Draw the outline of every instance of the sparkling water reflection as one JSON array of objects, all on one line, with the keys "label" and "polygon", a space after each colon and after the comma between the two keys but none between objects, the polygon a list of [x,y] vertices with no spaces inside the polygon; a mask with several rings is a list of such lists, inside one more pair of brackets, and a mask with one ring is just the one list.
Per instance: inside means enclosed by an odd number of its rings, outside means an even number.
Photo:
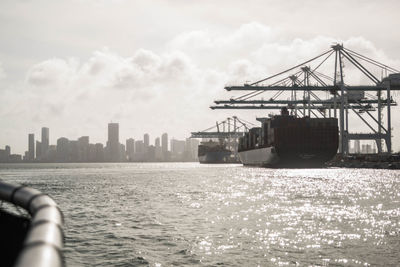
[{"label": "sparkling water reflection", "polygon": [[200,165],[196,163],[168,164],[66,164],[0,165],[0,178],[6,181],[26,184],[49,194],[60,204],[65,216],[66,245],[65,252],[68,266],[143,266],[196,265],[263,266],[309,265],[366,266],[373,265],[398,266],[400,261],[400,172],[395,170],[350,169],[280,169],[246,168],[239,165]]}]

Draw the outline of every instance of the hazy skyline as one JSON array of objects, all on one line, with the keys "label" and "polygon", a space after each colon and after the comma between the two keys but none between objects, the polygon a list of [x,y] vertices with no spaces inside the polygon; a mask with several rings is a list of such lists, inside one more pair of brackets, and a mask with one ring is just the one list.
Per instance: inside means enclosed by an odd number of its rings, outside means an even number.
[{"label": "hazy skyline", "polygon": [[[232,82],[242,83],[262,78],[327,50],[332,43],[339,41],[351,49],[362,53],[398,69],[400,65],[398,30],[400,25],[397,15],[400,5],[398,1],[218,1],[126,1],[122,0],[20,1],[4,1],[0,2],[0,88],[1,92],[0,105],[0,147],[9,144],[14,153],[22,154],[27,149],[28,133],[34,133],[37,139],[43,126],[53,129],[50,134],[50,144],[55,144],[55,137],[67,136],[73,139],[83,135],[91,135],[91,142],[103,142],[107,139],[104,124],[117,121],[120,125],[120,138],[139,137],[144,132],[148,132],[152,138],[166,132],[172,137],[182,139],[189,136],[190,132],[204,129],[229,116],[236,115],[252,121],[270,111],[212,110],[208,108],[215,99],[229,98],[230,94],[223,90],[224,84]],[[400,150],[400,122],[397,107],[393,109],[394,150]],[[393,97],[398,100],[398,92]]]}]

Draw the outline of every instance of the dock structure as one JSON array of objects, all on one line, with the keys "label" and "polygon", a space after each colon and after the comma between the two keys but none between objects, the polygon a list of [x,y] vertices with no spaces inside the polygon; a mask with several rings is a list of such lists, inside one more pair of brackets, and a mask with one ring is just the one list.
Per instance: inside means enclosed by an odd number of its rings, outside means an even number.
[{"label": "dock structure", "polygon": [[221,143],[225,143],[228,149],[232,151],[234,155],[234,158],[238,160],[238,139],[244,135],[252,124],[246,121],[235,116],[233,116],[226,119],[220,122],[217,121],[215,125],[208,128],[202,131],[194,132],[191,133],[191,138],[214,139],[218,139]]},{"label": "dock structure", "polygon": [[[247,83],[243,85],[225,86],[226,91],[245,91],[244,95],[233,97],[227,100],[216,100],[210,109],[248,109],[279,110],[285,107],[295,116],[312,117],[332,117],[339,118],[340,141],[339,146],[339,151],[343,156],[349,153],[349,140],[372,140],[376,142],[379,155],[384,153],[382,142],[386,145],[386,154],[392,154],[392,144],[391,107],[397,105],[392,96],[391,92],[400,90],[400,71],[346,48],[341,44],[334,44],[330,49],[315,57],[283,71],[252,83]],[[369,84],[363,85],[350,85],[345,82],[345,63],[355,70],[359,71]],[[370,131],[359,133],[349,131],[350,120],[349,115],[352,111]],[[326,69],[329,62],[333,65],[333,76],[323,73],[320,69]],[[266,99],[255,99],[264,93],[273,93]],[[376,77],[377,69],[384,78],[379,79]],[[386,115],[386,121],[382,117]]]}]

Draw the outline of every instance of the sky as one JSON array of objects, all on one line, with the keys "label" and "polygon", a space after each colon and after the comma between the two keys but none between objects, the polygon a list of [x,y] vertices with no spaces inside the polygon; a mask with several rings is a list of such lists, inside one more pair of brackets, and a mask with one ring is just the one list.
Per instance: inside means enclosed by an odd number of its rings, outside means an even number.
[{"label": "sky", "polygon": [[[223,89],[225,85],[258,80],[304,61],[329,49],[336,42],[400,70],[400,60],[398,31],[400,24],[398,17],[400,1],[340,0],[333,1],[257,0],[241,1],[235,0],[203,1],[173,0],[132,1],[126,0],[70,0],[66,1],[36,0],[1,0],[0,5],[0,148],[10,144],[12,152],[22,154],[27,150],[28,133],[35,133],[36,139],[40,140],[41,127],[50,127],[50,143],[55,144],[58,137],[66,137],[71,140],[88,134],[91,143],[107,141],[107,122],[120,123],[120,139],[123,144],[126,138],[142,139],[145,132],[150,134],[151,142],[166,131],[170,138],[185,139],[193,131],[203,130],[232,115],[254,122],[256,117],[265,116],[269,111],[212,110],[208,108],[217,99],[228,99],[233,95]],[[397,107],[393,109],[394,150],[400,150],[400,122]],[[366,81],[348,65],[345,80],[358,85]],[[362,131],[362,124],[358,121],[350,124],[357,131]],[[393,97],[398,100],[398,93]]]}]

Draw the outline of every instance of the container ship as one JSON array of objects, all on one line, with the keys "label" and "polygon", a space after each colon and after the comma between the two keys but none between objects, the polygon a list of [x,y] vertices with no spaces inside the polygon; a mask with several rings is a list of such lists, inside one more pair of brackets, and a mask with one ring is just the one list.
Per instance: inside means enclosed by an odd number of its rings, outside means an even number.
[{"label": "container ship", "polygon": [[199,162],[202,163],[230,163],[231,159],[232,151],[228,149],[224,143],[220,141],[216,141],[210,140],[205,142],[201,142],[199,146],[198,147],[198,154]]},{"label": "container ship", "polygon": [[262,123],[262,127],[256,127],[252,128],[242,137],[239,140],[238,154],[243,165],[247,165],[267,167],[294,167],[298,168],[313,167],[321,167],[326,162],[332,159],[337,154],[339,139],[338,126],[338,122],[337,118],[311,118],[307,117],[301,118],[289,115],[287,109],[283,108],[280,115],[273,116],[269,118],[259,118],[258,120]]}]

